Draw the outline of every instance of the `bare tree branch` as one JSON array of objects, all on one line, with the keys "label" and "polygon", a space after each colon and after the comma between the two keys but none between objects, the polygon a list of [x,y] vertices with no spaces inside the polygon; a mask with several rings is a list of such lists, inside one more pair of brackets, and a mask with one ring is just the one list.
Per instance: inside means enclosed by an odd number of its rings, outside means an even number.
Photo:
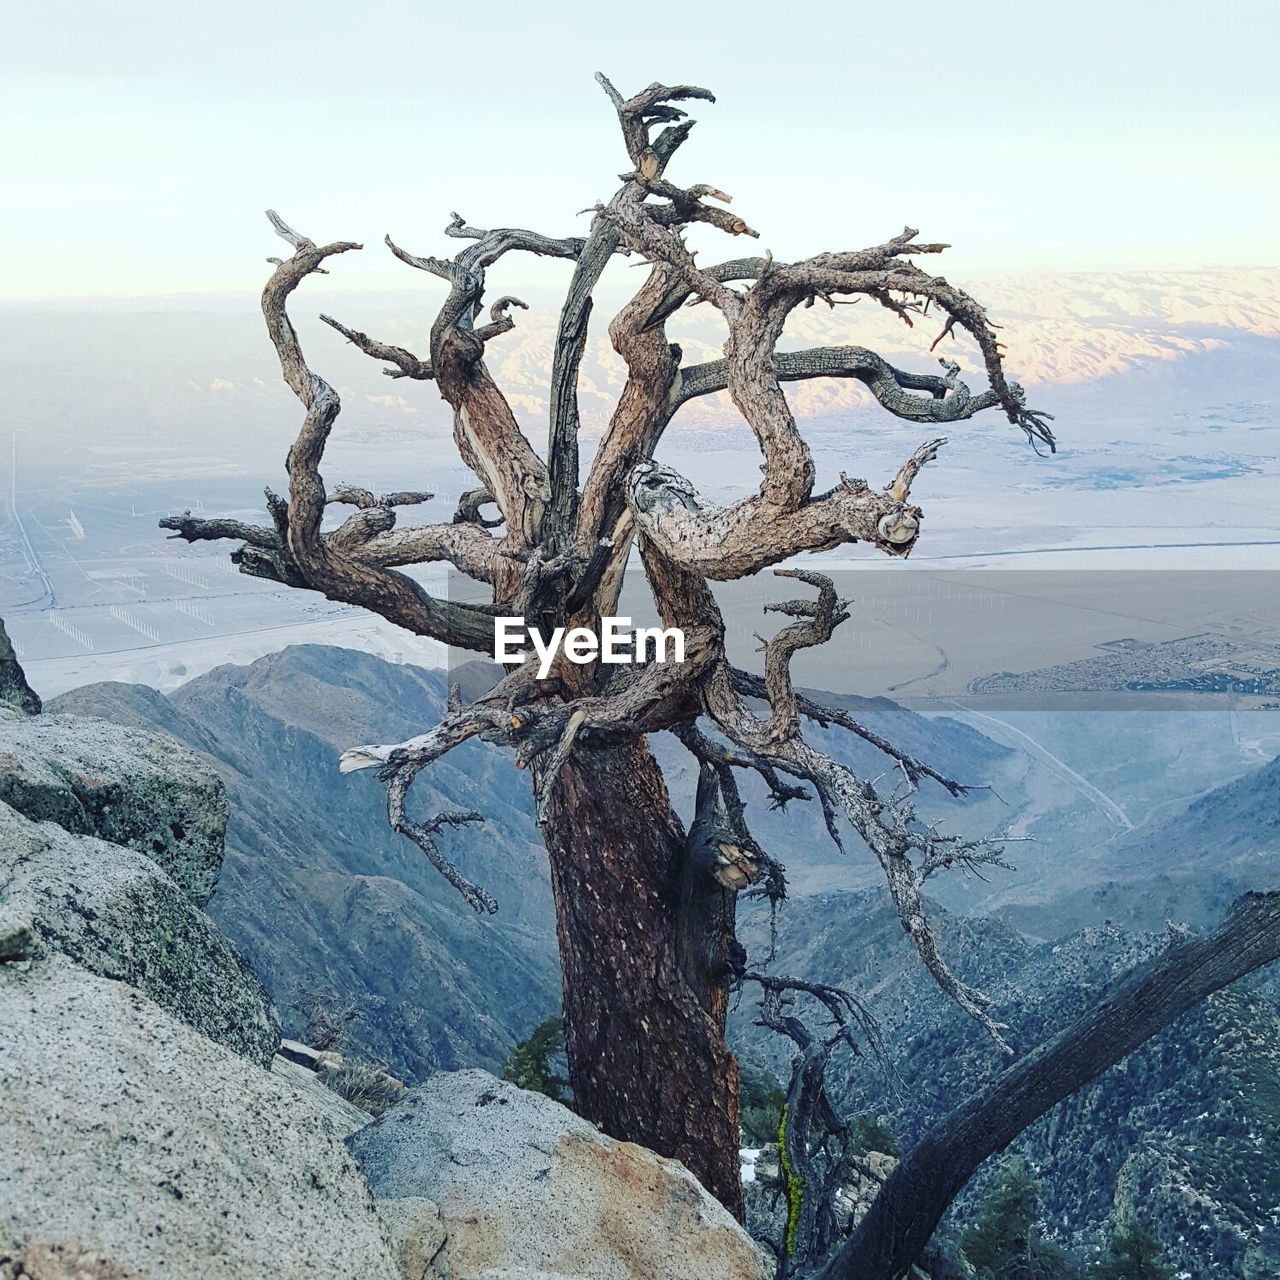
[{"label": "bare tree branch", "polygon": [[850,616],[836,596],[831,580],[826,576],[799,569],[774,569],[774,576],[797,579],[817,588],[819,593],[817,601],[796,600],[766,604],[764,610],[784,613],[802,620],[787,626],[771,640],[762,642],[765,658],[765,686],[771,710],[768,734],[778,740],[788,739],[799,733],[799,715],[797,699],[790,673],[791,658],[797,650],[826,643],[838,625]]},{"label": "bare tree branch", "polygon": [[392,829],[414,841],[432,864],[476,912],[497,913],[498,904],[487,891],[467,880],[439,849],[434,837],[442,826],[454,826],[483,821],[483,816],[473,811],[441,813],[422,823],[408,818],[405,803],[408,789],[421,771],[459,745],[485,732],[504,732],[508,719],[500,710],[486,706],[475,706],[454,711],[438,727],[412,740],[390,746],[355,747],[342,754],[338,767],[344,773],[376,766],[387,785],[389,821]]},{"label": "bare tree branch", "polygon": [[189,542],[209,540],[229,540],[240,541],[255,547],[278,549],[281,545],[276,531],[229,518],[211,518],[193,517],[189,510],[180,515],[163,517],[159,522],[159,528],[175,530],[174,537]]},{"label": "bare tree branch", "polygon": [[[774,353],[772,370],[780,382],[827,377],[852,378],[862,382],[884,408],[898,417],[911,421],[942,423],[965,419],[1000,403],[993,390],[974,397],[956,376],[958,369],[952,362],[940,361],[948,372],[943,376],[911,373],[894,367],[876,353],[862,347],[825,347],[796,352]],[[727,389],[727,361],[721,360],[682,369],[677,391],[678,404]],[[928,397],[907,394],[911,391],[929,391]]]},{"label": "bare tree branch", "polygon": [[453,518],[455,523],[473,523],[485,528],[496,528],[505,523],[501,517],[491,519],[480,515],[481,508],[486,505],[494,505],[495,501],[491,493],[485,489],[477,489],[464,492],[459,499],[458,508]]},{"label": "bare tree branch", "polygon": [[304,407],[305,417],[287,459],[290,486],[288,505],[274,504],[275,533],[236,522],[195,520],[188,515],[164,518],[160,523],[188,541],[210,538],[243,538],[241,564],[243,571],[320,591],[329,598],[365,606],[414,632],[486,652],[492,641],[491,622],[473,609],[434,599],[413,579],[360,556],[360,548],[378,532],[385,532],[394,517],[390,504],[372,521],[349,525],[338,540],[322,535],[321,524],[328,499],[319,468],[328,437],[341,406],[336,391],[308,367],[287,310],[289,294],[328,258],[361,247],[353,242],[339,242],[321,247],[288,226],[274,211],[267,212],[275,231],[296,248],[293,256],[280,262],[262,291],[262,311],[286,381]]},{"label": "bare tree branch", "polygon": [[384,370],[385,375],[395,378],[406,377],[418,380],[430,380],[435,377],[429,362],[421,360],[405,349],[373,339],[361,332],[347,328],[328,314],[320,314],[320,319],[345,337],[360,350],[373,358],[395,366]]},{"label": "bare tree branch", "polygon": [[[632,467],[628,505],[639,531],[674,561],[713,580],[730,580],[747,576],[802,552],[827,550],[858,540],[896,557],[908,556],[918,538],[923,512],[898,495],[907,463],[885,490],[871,490],[864,481],[845,478],[833,489],[795,506],[778,504],[758,493],[724,508],[704,503],[692,484],[672,469],[653,462],[643,462]],[[942,439],[922,445],[923,452],[934,457]]]},{"label": "bare tree branch", "polygon": [[577,390],[580,363],[586,344],[593,305],[592,293],[619,243],[618,233],[608,222],[597,216],[578,259],[561,311],[553,354],[550,391],[548,447],[550,496],[544,516],[543,539],[554,551],[565,551],[577,519],[578,485],[578,434],[580,423]]},{"label": "bare tree branch", "polygon": [[[909,780],[917,783],[927,778],[936,782],[954,796],[959,797],[974,789],[972,784],[963,784],[939,772],[931,766],[907,753],[839,708],[817,702],[801,693],[796,693],[796,706],[802,715],[823,728],[833,724],[854,734],[871,744],[901,766]],[[733,667],[730,672],[731,685],[735,692],[749,697],[767,699],[768,691],[763,677]]]},{"label": "bare tree branch", "polygon": [[[882,1062],[887,1061],[877,1022],[862,1001],[841,987],[749,970],[741,975],[740,984],[755,983],[762,989],[762,1003],[755,1023],[791,1040],[796,1050],[778,1137],[788,1221],[780,1252],[779,1279],[807,1275],[827,1258],[840,1237],[835,1197],[858,1174],[879,1180],[854,1148],[854,1135],[848,1123],[836,1112],[825,1089],[826,1070],[832,1050],[841,1043],[856,1057],[862,1057],[861,1036]],[[832,1033],[818,1036],[791,1009],[796,996],[808,996],[827,1013]]]},{"label": "bare tree branch", "polygon": [[[1002,865],[1002,842],[983,839],[966,841],[940,834],[934,827],[918,823],[911,800],[916,785],[906,773],[907,793],[882,797],[875,786],[806,742],[799,731],[798,701],[791,684],[788,660],[798,643],[816,643],[830,634],[840,608],[831,583],[822,574],[793,575],[819,587],[819,600],[811,605],[812,621],[785,629],[775,659],[763,684],[772,709],[768,722],[757,717],[735,692],[732,671],[726,663],[714,668],[702,684],[703,705],[720,731],[731,741],[768,761],[774,768],[809,781],[818,794],[829,829],[839,844],[834,814],[841,813],[880,862],[898,917],[939,988],[985,1028],[1002,1052],[1012,1052],[1002,1034],[1004,1027],[989,1015],[990,997],[957,979],[943,959],[920,892],[926,877],[947,866]],[[804,613],[805,601],[788,603],[786,612]]]}]

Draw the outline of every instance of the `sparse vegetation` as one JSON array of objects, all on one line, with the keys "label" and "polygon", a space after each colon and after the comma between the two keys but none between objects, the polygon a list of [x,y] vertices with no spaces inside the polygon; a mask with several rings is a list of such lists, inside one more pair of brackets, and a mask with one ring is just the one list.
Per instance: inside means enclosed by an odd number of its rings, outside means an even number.
[{"label": "sparse vegetation", "polygon": [[502,1078],[524,1089],[544,1094],[558,1102],[567,1103],[569,1099],[569,1081],[555,1069],[565,1050],[563,1020],[559,1015],[543,1021],[525,1040],[519,1042],[508,1057],[502,1071]]},{"label": "sparse vegetation", "polygon": [[350,1026],[364,1015],[349,998],[342,996],[332,988],[299,983],[290,1007],[301,1019],[301,1037],[308,1046],[323,1051],[334,1050],[348,1042]]},{"label": "sparse vegetation", "polygon": [[786,1096],[781,1084],[775,1075],[766,1069],[740,1064],[740,1095],[742,1137],[747,1146],[761,1148],[775,1141]]},{"label": "sparse vegetation", "polygon": [[1028,1163],[1019,1157],[1004,1162],[989,1193],[982,1203],[978,1218],[960,1239],[963,1252],[975,1269],[978,1280],[1074,1280],[1079,1274],[1066,1253],[1043,1235],[1037,1180]]},{"label": "sparse vegetation", "polygon": [[323,1083],[338,1095],[376,1117],[382,1114],[398,1101],[405,1092],[405,1085],[390,1074],[385,1063],[348,1057],[343,1057],[336,1064],[321,1071],[319,1075]]},{"label": "sparse vegetation", "polygon": [[863,1154],[878,1152],[897,1157],[901,1156],[901,1146],[889,1122],[885,1117],[872,1113],[862,1113],[852,1117],[849,1122],[852,1135],[851,1150],[856,1153]]}]

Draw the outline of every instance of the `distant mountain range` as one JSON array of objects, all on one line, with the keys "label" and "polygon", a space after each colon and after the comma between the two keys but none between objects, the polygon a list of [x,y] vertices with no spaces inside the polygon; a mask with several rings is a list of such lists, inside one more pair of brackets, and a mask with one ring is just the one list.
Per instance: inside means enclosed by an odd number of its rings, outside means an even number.
[{"label": "distant mountain range", "polygon": [[[249,954],[294,1034],[300,1030],[299,1015],[290,1008],[299,991],[327,987],[365,1012],[352,1031],[355,1041],[411,1079],[445,1067],[500,1065],[514,1043],[560,1005],[549,880],[525,774],[515,771],[509,754],[476,742],[451,753],[420,777],[410,799],[424,811],[479,809],[488,821],[447,832],[448,855],[499,899],[499,915],[481,920],[432,870],[411,843],[389,831],[383,787],[372,773],[338,774],[336,757],[351,744],[402,740],[439,721],[444,709],[444,673],[388,662],[352,649],[296,645],[246,666],[221,666],[165,696],[145,686],[116,683],[91,684],[48,701],[47,709],[165,730],[208,758],[229,787],[231,818],[221,881],[210,908],[219,925]],[[815,804],[792,804],[785,814],[771,812],[750,781],[745,788],[760,837],[775,853],[825,882],[840,872],[852,884],[873,882],[871,860],[842,856],[831,846]],[[981,769],[1010,753],[958,721],[925,719],[883,700],[840,699],[868,721],[942,767]],[[663,734],[657,743],[678,806],[689,811],[696,776],[685,750]],[[875,750],[845,734],[841,753],[865,772],[884,768]],[[939,791],[922,797],[925,812],[978,817],[982,809],[953,802]]]},{"label": "distant mountain range", "polygon": [[[221,666],[165,696],[143,685],[92,684],[50,700],[48,708],[166,730],[208,758],[228,784],[232,805],[227,858],[212,909],[220,924],[251,956],[287,1019],[298,988],[321,980],[369,1012],[355,1033],[362,1045],[413,1078],[444,1066],[500,1063],[514,1042],[559,1003],[550,888],[526,779],[504,753],[476,742],[449,754],[416,782],[412,800],[424,809],[478,808],[488,821],[448,832],[449,853],[501,903],[498,916],[480,921],[386,822],[383,789],[371,773],[338,774],[336,756],[353,743],[401,740],[440,720],[445,673],[391,663],[356,650],[303,644],[243,666]],[[1159,930],[1166,918],[1204,926],[1241,890],[1280,879],[1280,760],[1215,789],[1095,854],[1104,827],[1093,810],[1064,808],[1072,793],[1055,795],[1053,812],[1026,818],[1043,839],[1011,848],[1022,875],[937,881],[942,901],[971,915],[996,909],[1002,921],[1036,939],[1059,939],[1089,925]],[[1027,773],[1029,759],[953,718],[921,716],[887,700],[820,693],[918,757],[963,780],[998,784],[957,802],[928,782],[917,799],[922,816],[970,836],[992,832],[1042,803],[1043,776]],[[830,842],[816,804],[799,802],[771,811],[758,778],[742,779],[753,828],[767,849],[786,864],[793,892],[805,898],[837,890],[879,889],[880,871],[851,834],[844,855]],[[678,809],[689,819],[696,775],[690,756],[666,734],[653,739]],[[885,760],[874,748],[842,730],[812,730],[814,741],[868,777],[884,773]],[[1089,856],[1072,855],[1071,830],[1090,843]]]},{"label": "distant mountain range", "polygon": [[1094,874],[1105,878],[1062,889],[1041,902],[1002,907],[998,916],[1031,935],[1051,939],[1060,938],[1086,926],[1113,925],[1142,930],[1160,929],[1167,920],[1202,927],[1218,919],[1230,901],[1247,888],[1280,888],[1280,761],[1279,757],[1237,779],[1211,790],[1172,816],[1134,832],[1108,849],[1105,864],[1095,864]]},{"label": "distant mountain range", "polygon": [[166,730],[205,756],[226,782],[232,803],[226,857],[210,914],[247,953],[281,1009],[288,1033],[301,1032],[300,1015],[290,1007],[300,992],[332,993],[362,1011],[353,1040],[409,1078],[463,1066],[499,1067],[516,1040],[560,1002],[549,892],[541,843],[522,789],[509,781],[510,764],[489,748],[468,745],[441,761],[419,789],[418,804],[484,810],[489,822],[449,833],[449,854],[500,898],[502,914],[483,921],[462,903],[409,842],[388,828],[383,787],[371,773],[338,774],[338,752],[356,742],[400,740],[439,720],[443,711],[441,674],[386,663],[354,651],[302,645],[242,667],[220,667],[166,697],[142,686],[111,683],[89,686],[54,699],[47,708]]},{"label": "distant mountain range", "polygon": [[[186,444],[203,437],[214,453],[231,443],[251,449],[260,443],[259,427],[278,428],[290,405],[252,299],[191,298],[143,307],[0,309],[0,366],[11,420],[54,440],[83,439],[86,406],[93,405],[94,443],[109,438],[121,445],[177,432]],[[1280,268],[1159,272],[1036,273],[958,281],[971,289],[1003,327],[1010,373],[1031,388],[1092,382],[1135,371],[1167,369],[1192,356],[1247,348],[1251,340],[1280,338]],[[372,429],[385,444],[411,429],[448,430],[449,413],[431,388],[385,381],[371,362],[314,319],[321,311],[411,350],[423,349],[432,316],[429,300],[407,290],[398,294],[315,295],[298,299],[294,315],[316,366],[344,395],[343,436],[354,444]],[[909,330],[887,312],[867,301],[855,308],[817,306],[792,315],[783,348],[833,343],[866,345],[914,369],[934,369],[936,357],[927,350],[936,332],[931,319]],[[561,299],[533,294],[514,330],[491,345],[488,363],[522,421],[545,422],[551,345]],[[606,322],[625,298],[600,297],[579,384],[584,426],[589,437],[602,429],[626,374],[608,339]],[[788,389],[800,417],[823,417],[869,401],[860,385],[846,379],[796,383]],[[724,334],[706,307],[678,312],[667,328],[690,362],[718,358]],[[686,406],[679,421],[692,428],[710,428],[737,418],[724,396]],[[974,349],[961,341],[939,348],[974,374],[981,368]]]},{"label": "distant mountain range", "polygon": [[[381,786],[371,774],[338,775],[336,755],[352,743],[399,740],[440,719],[445,675],[343,649],[298,645],[244,667],[219,667],[166,697],[140,685],[94,684],[50,700],[46,708],[167,730],[207,757],[225,780],[232,800],[227,856],[211,913],[254,962],[295,1035],[301,1018],[290,1006],[298,992],[326,989],[363,1010],[353,1040],[409,1078],[468,1064],[497,1068],[515,1042],[559,1005],[549,885],[525,778],[497,749],[473,743],[435,764],[414,789],[418,806],[479,808],[490,821],[448,833],[449,854],[498,896],[499,916],[476,918],[386,823]],[[1270,1209],[1280,1201],[1280,1047],[1275,974],[1211,1000],[1035,1126],[1018,1143],[1040,1174],[1051,1228],[1072,1249],[1086,1256],[1100,1245],[1112,1214],[1138,1204],[1187,1275],[1262,1280],[1280,1269],[1280,1242]],[[1280,761],[1272,761],[1119,838],[1100,859],[1049,851],[1042,893],[986,916],[934,908],[945,954],[959,976],[990,991],[1017,1047],[1028,1047],[1080,1012],[1115,973],[1159,947],[1165,920],[1207,926],[1241,889],[1280,882]],[[832,852],[812,803],[771,814],[749,779],[750,815],[765,845],[786,863],[798,895],[782,911],[775,971],[843,984],[866,1000],[882,1027],[901,1085],[865,1057],[833,1068],[836,1091],[845,1107],[886,1114],[906,1144],[1001,1065],[976,1026],[939,994],[901,930],[870,858]],[[1017,809],[1021,756],[955,719],[921,717],[890,702],[824,694],[919,756],[965,778],[998,776],[1010,794],[958,803],[922,792],[921,811],[965,832],[989,829],[1002,806]],[[732,1035],[747,1059],[787,1072],[787,1050],[751,1024],[753,1002],[747,994],[733,1016]],[[660,734],[655,741],[679,809],[688,816],[695,772],[681,747]],[[867,775],[884,771],[874,749],[834,732],[820,740]],[[753,958],[768,953],[767,919],[757,903],[742,908],[742,936]],[[963,899],[971,912],[995,904],[997,889]]]}]

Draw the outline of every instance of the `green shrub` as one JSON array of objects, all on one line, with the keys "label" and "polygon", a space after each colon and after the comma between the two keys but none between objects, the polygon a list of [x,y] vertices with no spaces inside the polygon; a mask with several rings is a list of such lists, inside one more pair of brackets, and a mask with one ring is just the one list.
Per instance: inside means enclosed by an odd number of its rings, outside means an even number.
[{"label": "green shrub", "polygon": [[745,1145],[756,1148],[762,1147],[776,1140],[781,1113],[786,1101],[786,1094],[776,1076],[769,1070],[742,1064],[740,1068],[739,1088],[740,1106],[740,1124]]},{"label": "green shrub", "polygon": [[1012,1158],[1004,1163],[997,1174],[993,1187],[982,1203],[976,1222],[961,1236],[961,1248],[981,1280],[1073,1280],[1079,1273],[1066,1253],[1044,1237],[1040,1228],[1039,1190],[1035,1177],[1025,1160]]},{"label": "green shrub", "polygon": [[1108,1256],[1089,1269],[1089,1280],[1173,1280],[1173,1271],[1164,1260],[1164,1249],[1158,1237],[1138,1220],[1131,1218],[1118,1224],[1109,1242]]},{"label": "green shrub", "polygon": [[901,1156],[901,1146],[886,1118],[872,1113],[864,1113],[853,1116],[850,1123],[854,1151],[859,1154],[878,1152],[897,1157]]},{"label": "green shrub", "polygon": [[524,1040],[519,1042],[508,1057],[502,1069],[502,1078],[522,1088],[543,1094],[559,1102],[567,1103],[569,1099],[568,1080],[556,1072],[554,1060],[563,1054],[565,1046],[562,1017],[557,1016],[545,1020]]}]

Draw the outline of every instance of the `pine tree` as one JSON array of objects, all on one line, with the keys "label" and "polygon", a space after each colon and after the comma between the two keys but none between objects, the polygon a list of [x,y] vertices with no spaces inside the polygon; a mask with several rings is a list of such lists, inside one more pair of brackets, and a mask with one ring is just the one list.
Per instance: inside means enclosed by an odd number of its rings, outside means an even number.
[{"label": "pine tree", "polygon": [[1172,1280],[1173,1272],[1164,1259],[1164,1248],[1155,1233],[1135,1218],[1130,1217],[1117,1224],[1109,1242],[1108,1257],[1097,1263],[1090,1269],[1089,1280]]},{"label": "pine tree", "polygon": [[1039,1192],[1035,1177],[1025,1160],[1019,1158],[1006,1161],[997,1175],[994,1185],[981,1205],[978,1218],[961,1238],[963,1252],[982,1280],[1070,1280],[1078,1274],[1065,1253],[1044,1237],[1039,1225],[1040,1215]]},{"label": "pine tree", "polygon": [[557,1016],[548,1019],[539,1025],[530,1036],[516,1045],[504,1064],[502,1078],[524,1089],[541,1093],[557,1101],[567,1102],[567,1079],[555,1071],[554,1060],[565,1051],[563,1019]]},{"label": "pine tree", "polygon": [[786,1101],[786,1094],[776,1076],[766,1069],[740,1064],[740,1109],[742,1134],[748,1146],[761,1147],[776,1140],[782,1108]]}]

